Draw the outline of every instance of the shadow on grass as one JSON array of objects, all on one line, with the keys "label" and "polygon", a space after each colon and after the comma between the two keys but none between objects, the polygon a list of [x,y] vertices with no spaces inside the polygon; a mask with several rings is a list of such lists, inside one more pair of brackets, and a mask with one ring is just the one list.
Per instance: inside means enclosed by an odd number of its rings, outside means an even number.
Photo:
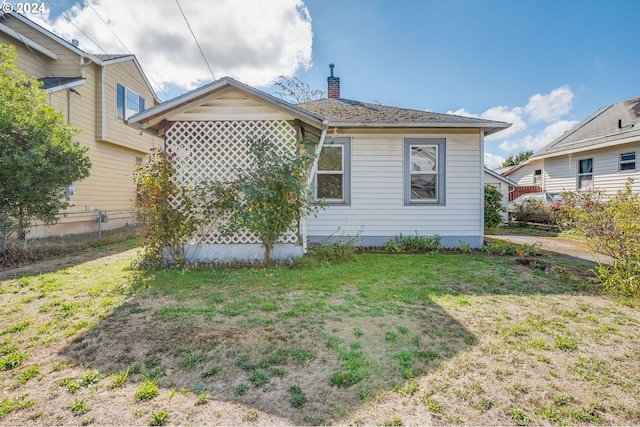
[{"label": "shadow on grass", "polygon": [[[513,259],[475,255],[380,255],[366,254],[347,264],[308,263],[293,269],[278,268],[234,270],[216,269],[191,271],[177,270],[141,272],[135,276],[132,293],[127,301],[64,349],[62,354],[82,365],[108,373],[130,371],[130,382],[154,377],[160,386],[175,390],[188,389],[196,393],[207,392],[212,398],[234,402],[301,424],[345,423],[352,412],[380,391],[406,386],[411,378],[427,374],[461,351],[475,345],[476,337],[435,301],[445,295],[520,294],[550,294],[575,292],[575,285],[570,280],[513,267]],[[295,406],[292,390],[300,390],[306,401],[302,406]]]}]

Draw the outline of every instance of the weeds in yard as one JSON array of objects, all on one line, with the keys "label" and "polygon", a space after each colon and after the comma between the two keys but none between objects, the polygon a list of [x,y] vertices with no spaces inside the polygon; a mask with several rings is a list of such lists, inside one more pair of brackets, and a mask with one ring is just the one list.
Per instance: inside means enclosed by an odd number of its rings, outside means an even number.
[{"label": "weeds in yard", "polygon": [[270,377],[268,373],[260,369],[254,369],[249,378],[249,380],[254,386],[259,387],[260,387],[270,382]]},{"label": "weeds in yard", "polygon": [[291,405],[295,408],[300,408],[304,406],[307,400],[306,396],[298,385],[294,385],[289,388],[290,396],[291,394],[290,401]]},{"label": "weeds in yard", "polygon": [[23,371],[13,384],[12,383],[11,389],[15,389],[23,385],[28,381],[32,379],[37,377],[39,373],[39,366],[35,365],[30,367]]},{"label": "weeds in yard", "polygon": [[75,414],[73,415],[79,416],[83,415],[90,411],[91,408],[87,406],[83,400],[76,400],[68,406],[68,410],[69,409]]},{"label": "weeds in yard", "polygon": [[162,426],[166,425],[169,421],[170,420],[168,411],[166,409],[162,409],[158,411],[151,414],[147,421],[150,426]]},{"label": "weeds in yard", "polygon": [[29,408],[33,406],[33,401],[26,399],[28,395],[25,392],[18,397],[11,399],[7,399],[0,401],[0,419],[12,412],[23,409]]},{"label": "weeds in yard", "polygon": [[196,399],[195,405],[203,405],[208,403],[209,401],[209,396],[204,392],[203,392],[199,394]]},{"label": "weeds in yard", "polygon": [[141,382],[137,388],[135,393],[135,397],[139,400],[144,401],[150,400],[158,395],[158,385],[157,380],[153,379],[146,379]]},{"label": "weeds in yard", "polygon": [[213,376],[221,372],[222,370],[222,366],[220,365],[214,365],[204,370],[200,375],[201,378],[205,378]]},{"label": "weeds in yard", "polygon": [[393,417],[389,419],[382,422],[381,425],[384,426],[402,426],[403,424],[401,418],[396,415],[393,416]]},{"label": "weeds in yard", "polygon": [[127,368],[127,370],[117,373],[112,374],[111,377],[111,383],[109,387],[111,389],[115,389],[122,388],[125,384],[127,381],[129,375],[129,371]]},{"label": "weeds in yard", "polygon": [[336,337],[331,337],[327,343],[327,347],[337,352],[338,356],[343,368],[341,372],[334,372],[329,379],[329,384],[333,386],[342,387],[348,387],[358,383],[364,378],[369,375],[369,367],[366,361],[360,342],[352,342],[349,346],[349,348],[345,348],[343,340]]},{"label": "weeds in yard", "polygon": [[531,420],[529,415],[523,410],[518,408],[512,408],[508,410],[508,414],[517,426],[528,426]]},{"label": "weeds in yard", "polygon": [[245,383],[240,383],[234,388],[234,392],[235,394],[240,396],[244,395],[247,391],[248,389],[248,385]]}]

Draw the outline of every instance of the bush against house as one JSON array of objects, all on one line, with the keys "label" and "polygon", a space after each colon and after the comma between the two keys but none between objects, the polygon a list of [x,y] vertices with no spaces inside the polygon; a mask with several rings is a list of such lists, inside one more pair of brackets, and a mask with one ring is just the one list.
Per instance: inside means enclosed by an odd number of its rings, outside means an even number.
[{"label": "bush against house", "polygon": [[81,147],[72,140],[77,131],[70,125],[66,124],[63,116],[48,105],[46,93],[40,88],[41,84],[37,79],[31,78],[14,66],[17,55],[14,46],[0,45],[0,229],[4,237],[14,231],[25,233],[35,219],[46,225],[54,225],[58,220],[59,214],[70,205],[64,197],[64,188],[87,177],[91,166],[86,147]]}]

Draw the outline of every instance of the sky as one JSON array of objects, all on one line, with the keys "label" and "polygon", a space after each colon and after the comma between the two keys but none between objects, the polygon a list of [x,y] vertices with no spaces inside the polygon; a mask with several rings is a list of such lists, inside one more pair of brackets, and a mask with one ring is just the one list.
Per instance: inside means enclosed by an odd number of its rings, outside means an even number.
[{"label": "sky", "polygon": [[512,123],[511,127],[485,139],[485,164],[494,169],[508,156],[527,150],[536,151],[601,107],[640,96],[640,49],[638,45],[640,1],[634,0],[84,0],[45,0],[46,13],[31,13],[29,17],[67,40],[78,39],[83,50],[93,53],[134,53],[163,101],[227,75],[270,93],[276,92],[272,82],[280,76],[295,77],[313,88],[325,91],[330,62],[335,64],[334,75],[340,78],[342,98],[406,108],[486,118]]}]

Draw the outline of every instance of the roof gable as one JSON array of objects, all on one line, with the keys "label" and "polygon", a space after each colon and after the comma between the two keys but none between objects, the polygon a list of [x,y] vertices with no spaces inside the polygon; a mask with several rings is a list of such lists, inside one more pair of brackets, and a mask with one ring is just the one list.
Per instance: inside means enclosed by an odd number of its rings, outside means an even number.
[{"label": "roof gable", "polygon": [[228,77],[218,80],[137,114],[128,119],[130,124],[140,126],[144,129],[152,129],[159,131],[163,128],[165,122],[210,120],[285,120],[298,119],[318,127],[322,125],[323,119],[319,116]]},{"label": "roof gable", "polygon": [[601,108],[572,128],[535,153],[531,158],[556,156],[565,153],[597,148],[603,146],[613,145],[640,138],[640,96]]}]

